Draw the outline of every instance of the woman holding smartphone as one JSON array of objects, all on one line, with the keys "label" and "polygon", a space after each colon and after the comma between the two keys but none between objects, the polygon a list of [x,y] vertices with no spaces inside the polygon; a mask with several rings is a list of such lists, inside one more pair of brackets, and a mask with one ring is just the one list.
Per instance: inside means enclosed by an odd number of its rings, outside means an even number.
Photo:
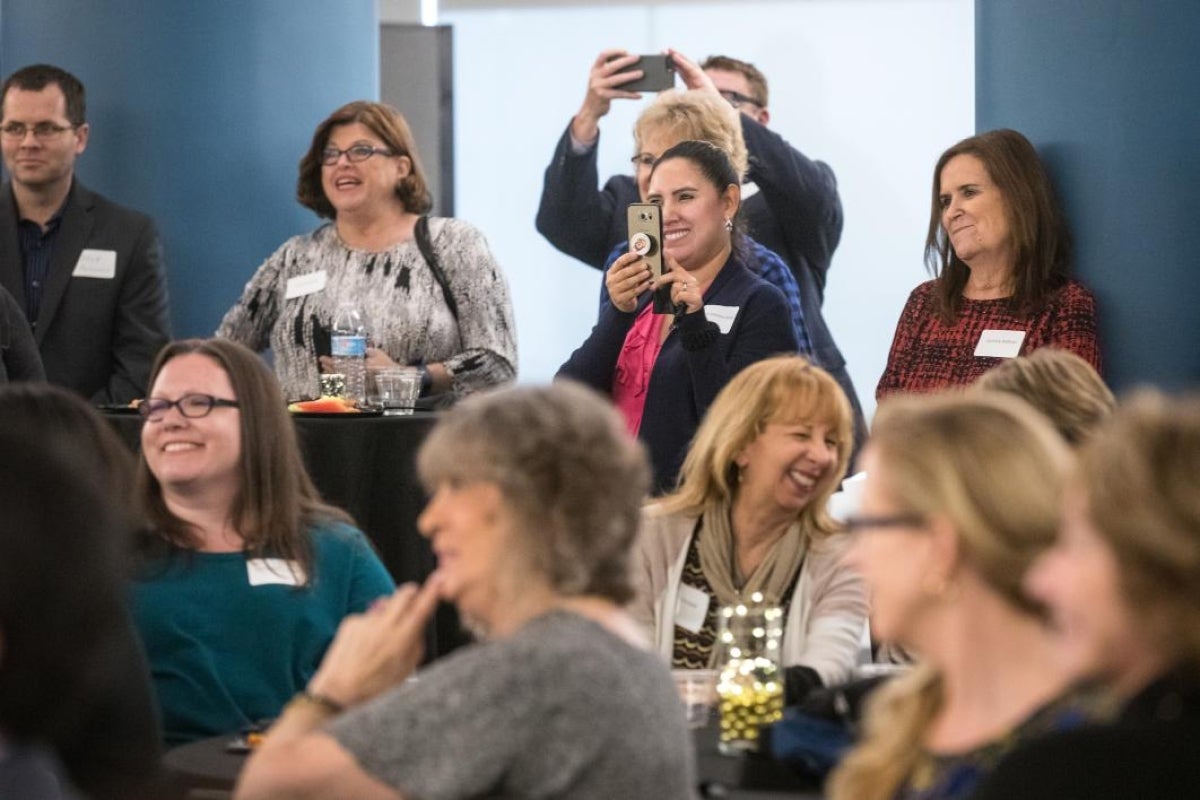
[{"label": "woman holding smartphone", "polygon": [[[665,272],[656,278],[644,256],[632,251],[616,259],[605,275],[610,301],[590,335],[561,368],[558,376],[578,380],[610,395],[623,416],[630,432],[643,440],[650,454],[656,495],[673,487],[690,438],[718,391],[741,369],[770,355],[797,351],[797,341],[782,293],[745,268],[745,238],[734,225],[740,205],[740,180],[724,150],[704,142],[684,141],[668,149],[654,164],[648,182],[647,201],[660,207],[663,225],[662,249]],[[651,298],[659,287],[668,287],[675,313],[656,315]]]}]

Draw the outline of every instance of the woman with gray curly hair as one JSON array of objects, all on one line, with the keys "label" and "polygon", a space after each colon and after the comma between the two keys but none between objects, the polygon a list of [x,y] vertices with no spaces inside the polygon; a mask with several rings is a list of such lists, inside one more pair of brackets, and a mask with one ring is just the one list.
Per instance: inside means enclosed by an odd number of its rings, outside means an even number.
[{"label": "woman with gray curly hair", "polygon": [[[518,388],[472,397],[440,420],[419,453],[419,472],[432,497],[418,522],[438,558],[438,569],[422,587],[406,586],[366,614],[346,620],[308,689],[290,703],[244,772],[236,797],[476,798],[689,798],[694,784],[690,741],[671,677],[620,606],[632,597],[627,564],[649,478],[645,454],[623,429],[620,418],[600,397],[577,385],[561,383],[549,388]],[[486,640],[458,651],[406,682],[421,657],[422,632],[439,598],[450,601]]]}]

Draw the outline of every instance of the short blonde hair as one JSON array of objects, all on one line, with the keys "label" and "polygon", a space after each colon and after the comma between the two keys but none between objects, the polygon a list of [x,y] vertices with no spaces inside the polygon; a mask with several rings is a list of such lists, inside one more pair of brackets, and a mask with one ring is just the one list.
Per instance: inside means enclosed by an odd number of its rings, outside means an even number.
[{"label": "short blonde hair", "polygon": [[682,466],[677,492],[661,500],[665,510],[696,514],[711,508],[718,500],[731,501],[737,492],[738,470],[735,461],[739,453],[759,436],[769,422],[818,421],[832,428],[837,439],[837,459],[832,480],[827,482],[799,515],[804,530],[820,537],[836,531],[836,524],[826,515],[827,500],[838,487],[848,465],[853,444],[853,417],[849,402],[839,384],[825,371],[798,355],[770,357],[750,365],[734,376],[713,401],[700,424]]},{"label": "short blonde hair", "polygon": [[729,157],[740,180],[744,179],[748,169],[748,155],[737,112],[722,98],[707,91],[697,90],[680,91],[670,90],[661,93],[640,115],[634,126],[635,146],[638,150],[651,131],[675,133],[680,141],[695,140],[707,142],[723,150]]},{"label": "short blonde hair", "polygon": [[1092,526],[1116,555],[1125,603],[1161,652],[1200,663],[1200,394],[1173,399],[1155,390],[1141,390],[1126,401],[1109,421],[1081,451],[1075,481],[1086,494]]},{"label": "short blonde hair", "polygon": [[1009,393],[1020,397],[1046,416],[1070,445],[1075,446],[1082,444],[1094,429],[1112,414],[1116,404],[1114,395],[1097,372],[1087,361],[1070,351],[1049,347],[1039,349],[1028,355],[1008,360],[981,376],[973,386],[979,389]]}]

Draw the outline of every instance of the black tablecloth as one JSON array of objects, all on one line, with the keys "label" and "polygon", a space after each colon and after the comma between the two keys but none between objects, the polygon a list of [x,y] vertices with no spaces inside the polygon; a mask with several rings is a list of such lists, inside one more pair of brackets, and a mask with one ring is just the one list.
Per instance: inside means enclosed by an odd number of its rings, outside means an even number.
[{"label": "black tablecloth", "polygon": [[[323,499],[349,512],[373,543],[395,582],[422,581],[435,567],[435,559],[427,541],[417,533],[416,520],[426,500],[416,476],[415,458],[418,448],[436,420],[436,413],[417,412],[411,415],[376,417],[348,415],[332,417],[294,417],[307,467]],[[427,636],[427,659],[444,654],[466,640],[453,608],[443,603]],[[126,442],[136,451],[140,441],[141,418],[135,414],[106,414],[107,418]]]}]

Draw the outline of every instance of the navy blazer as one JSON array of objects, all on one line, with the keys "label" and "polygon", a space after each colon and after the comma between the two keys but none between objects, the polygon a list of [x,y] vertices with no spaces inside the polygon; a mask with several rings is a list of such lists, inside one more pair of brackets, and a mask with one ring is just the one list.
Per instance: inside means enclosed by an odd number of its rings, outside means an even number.
[{"label": "navy blazer", "polygon": [[[737,372],[755,362],[779,353],[796,353],[797,342],[782,292],[753,274],[731,256],[704,294],[704,304],[730,306],[738,309],[729,330],[699,349],[685,349],[684,340],[697,338],[710,324],[702,311],[684,315],[665,340],[650,377],[639,435],[649,451],[656,494],[673,489],[693,434],[716,395]],[[627,335],[638,314],[650,299],[650,293],[643,295],[636,312],[622,312],[609,303],[586,341],[574,352],[558,372],[558,377],[575,379],[611,396],[614,372]]]},{"label": "navy blazer", "polygon": [[[167,295],[158,236],[151,218],[115,204],[73,181],[53,247],[50,269],[34,332],[48,381],[76,391],[95,403],[123,403],[146,394],[149,372],[156,354],[169,339]],[[9,183],[0,192],[0,283],[16,298],[22,310],[26,308],[23,264],[17,230],[17,210]],[[73,277],[77,262],[85,248],[116,252],[115,275],[111,278]]]},{"label": "navy blazer", "polygon": [[[755,183],[760,191],[744,200],[742,210],[750,237],[780,255],[791,269],[800,288],[803,317],[818,363],[833,373],[846,364],[832,337],[822,315],[823,293],[830,264],[842,232],[843,215],[835,177],[829,165],[806,157],[777,134],[739,113],[750,160],[747,178]],[[543,189],[536,218],[536,228],[555,248],[600,270],[614,247],[628,238],[625,209],[639,198],[635,179],[628,175],[612,176],[598,191],[597,145],[580,154],[573,153],[568,125],[544,174]],[[853,386],[844,387],[853,398]]]}]

